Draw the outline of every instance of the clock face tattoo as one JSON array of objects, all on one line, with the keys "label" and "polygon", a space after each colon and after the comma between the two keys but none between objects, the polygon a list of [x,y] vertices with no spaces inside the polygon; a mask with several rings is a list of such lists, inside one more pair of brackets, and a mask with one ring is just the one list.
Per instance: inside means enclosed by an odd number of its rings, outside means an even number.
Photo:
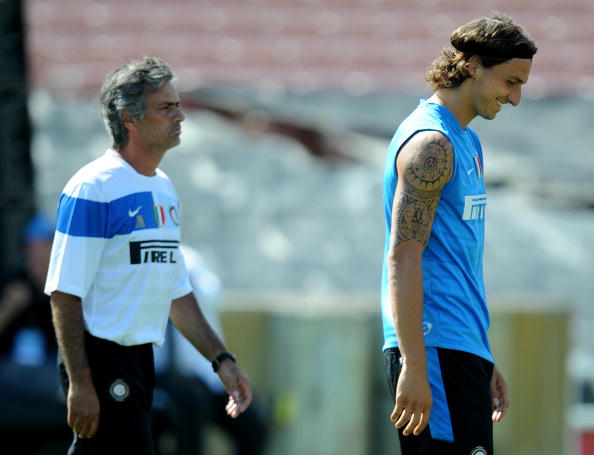
[{"label": "clock face tattoo", "polygon": [[396,244],[406,240],[416,240],[425,246],[428,242],[435,211],[437,206],[443,186],[450,180],[453,170],[453,153],[451,145],[443,139],[424,142],[419,149],[412,154],[408,159],[402,180],[398,185],[403,185],[399,194],[397,213],[397,235]]},{"label": "clock face tattoo", "polygon": [[415,154],[408,167],[405,178],[410,185],[416,190],[419,198],[427,198],[433,196],[432,192],[439,191],[449,180],[452,174],[453,156],[451,149],[444,140],[440,140],[432,142],[426,143],[420,151]]}]

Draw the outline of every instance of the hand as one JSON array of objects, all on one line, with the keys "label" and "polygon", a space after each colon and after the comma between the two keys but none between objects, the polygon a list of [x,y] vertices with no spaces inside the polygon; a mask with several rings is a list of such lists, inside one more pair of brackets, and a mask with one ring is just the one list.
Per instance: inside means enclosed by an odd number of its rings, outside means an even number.
[{"label": "hand", "polygon": [[508,394],[507,385],[500,370],[495,365],[491,382],[492,410],[493,408],[492,419],[493,422],[499,422],[503,419],[510,404]]},{"label": "hand", "polygon": [[400,374],[396,391],[396,401],[394,409],[391,415],[391,419],[395,424],[396,429],[404,427],[403,436],[414,435],[419,435],[428,424],[432,403],[432,393],[425,373],[419,372],[415,373],[409,370],[405,363]]},{"label": "hand", "polygon": [[22,311],[29,303],[32,297],[32,290],[23,282],[18,281],[7,285],[3,295],[2,304],[7,306],[7,310],[14,313]]},{"label": "hand", "polygon": [[218,374],[222,381],[225,388],[229,395],[229,400],[225,408],[228,415],[236,419],[240,414],[246,410],[252,401],[252,392],[247,379],[243,372],[237,367],[235,363],[230,360],[225,360],[220,366]]},{"label": "hand", "polygon": [[94,436],[98,428],[99,421],[100,407],[99,401],[94,387],[92,384],[84,386],[74,386],[71,384],[68,391],[67,400],[67,423],[80,438],[90,438]]}]

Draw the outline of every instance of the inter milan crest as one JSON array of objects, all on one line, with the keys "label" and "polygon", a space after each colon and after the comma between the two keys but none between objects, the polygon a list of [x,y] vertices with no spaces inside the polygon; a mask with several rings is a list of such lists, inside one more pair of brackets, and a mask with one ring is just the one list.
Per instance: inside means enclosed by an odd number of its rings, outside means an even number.
[{"label": "inter milan crest", "polygon": [[128,384],[122,379],[116,379],[111,385],[109,389],[110,394],[115,401],[121,402],[125,400],[128,396],[130,392]]},{"label": "inter milan crest", "polygon": [[176,207],[172,205],[169,209],[169,213],[172,220],[175,224],[175,225],[179,226],[179,218],[178,213]]}]

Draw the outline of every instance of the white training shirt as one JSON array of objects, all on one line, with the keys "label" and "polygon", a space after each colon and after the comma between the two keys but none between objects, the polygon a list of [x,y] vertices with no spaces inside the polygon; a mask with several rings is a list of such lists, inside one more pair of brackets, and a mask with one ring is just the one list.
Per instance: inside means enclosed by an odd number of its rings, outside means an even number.
[{"label": "white training shirt", "polygon": [[168,177],[157,168],[155,176],[146,176],[139,173],[112,150],[108,150],[103,156],[81,168],[68,182],[59,200],[56,233],[54,240],[45,291],[49,295],[55,290],[81,297],[85,329],[95,336],[128,346],[146,343],[163,344],[171,301],[193,292],[179,248],[181,235],[179,202],[174,188]]}]

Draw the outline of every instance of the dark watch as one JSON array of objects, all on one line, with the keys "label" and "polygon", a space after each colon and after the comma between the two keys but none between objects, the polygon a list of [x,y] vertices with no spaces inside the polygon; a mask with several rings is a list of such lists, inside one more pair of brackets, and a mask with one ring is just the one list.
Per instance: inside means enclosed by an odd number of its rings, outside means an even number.
[{"label": "dark watch", "polygon": [[217,373],[219,369],[221,364],[225,359],[229,359],[236,363],[236,358],[231,353],[227,352],[223,352],[217,356],[212,362],[212,367],[215,373]]}]

